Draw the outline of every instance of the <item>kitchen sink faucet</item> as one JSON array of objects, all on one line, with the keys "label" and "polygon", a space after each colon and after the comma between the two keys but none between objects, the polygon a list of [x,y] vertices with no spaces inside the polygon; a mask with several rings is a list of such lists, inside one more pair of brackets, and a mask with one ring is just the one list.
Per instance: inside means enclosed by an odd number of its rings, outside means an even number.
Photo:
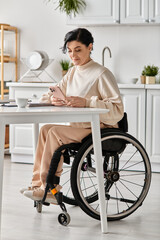
[{"label": "kitchen sink faucet", "polygon": [[103,48],[102,55],[102,64],[104,67],[104,55],[106,48],[108,50],[110,58],[112,57],[111,51],[109,47],[107,47],[107,46]]}]

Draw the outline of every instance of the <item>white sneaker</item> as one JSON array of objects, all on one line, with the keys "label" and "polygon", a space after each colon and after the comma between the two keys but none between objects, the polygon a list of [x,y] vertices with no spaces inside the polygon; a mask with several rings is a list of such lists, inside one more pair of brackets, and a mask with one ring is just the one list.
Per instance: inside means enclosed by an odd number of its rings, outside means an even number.
[{"label": "white sneaker", "polygon": [[[24,196],[25,196],[35,201],[39,201],[43,199],[44,194],[44,190],[40,188],[35,188],[37,189],[26,191],[24,191]],[[50,192],[48,192],[47,195],[45,202],[51,203],[53,204],[57,204],[57,201],[54,195]]]},{"label": "white sneaker", "polygon": [[20,193],[22,194],[26,191],[31,191],[39,187],[35,187],[29,186],[28,187],[24,187],[20,189]]}]

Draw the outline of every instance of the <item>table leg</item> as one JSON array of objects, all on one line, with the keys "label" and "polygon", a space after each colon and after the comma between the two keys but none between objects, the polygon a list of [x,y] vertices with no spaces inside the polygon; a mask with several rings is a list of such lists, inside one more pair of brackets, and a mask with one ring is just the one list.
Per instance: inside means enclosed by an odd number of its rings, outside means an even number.
[{"label": "table leg", "polygon": [[1,233],[1,220],[2,204],[2,195],[3,179],[3,172],[4,156],[4,150],[5,134],[5,124],[0,122],[0,235]]},{"label": "table leg", "polygon": [[39,130],[39,125],[40,124],[37,123],[33,124],[33,156],[35,160],[35,154],[38,140]]},{"label": "table leg", "polygon": [[99,115],[96,115],[92,117],[92,131],[94,150],[96,162],[96,172],[98,188],[99,202],[100,211],[101,221],[101,228],[103,233],[107,233],[108,231],[108,227],[106,209],[106,205],[105,196],[104,185],[103,170],[102,153],[100,131],[100,124]]}]

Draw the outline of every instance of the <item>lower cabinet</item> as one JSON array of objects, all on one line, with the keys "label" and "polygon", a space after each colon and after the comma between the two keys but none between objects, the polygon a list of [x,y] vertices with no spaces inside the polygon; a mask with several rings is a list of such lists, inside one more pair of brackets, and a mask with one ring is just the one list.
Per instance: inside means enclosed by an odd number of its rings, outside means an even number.
[{"label": "lower cabinet", "polygon": [[127,114],[128,120],[128,132],[141,142],[144,146],[145,144],[145,93],[144,89],[126,89],[120,88],[120,91],[121,95],[124,105],[124,110]]},{"label": "lower cabinet", "polygon": [[147,117],[146,120],[146,148],[151,160],[151,162],[153,162],[157,164],[156,166],[158,170],[158,164],[160,164],[160,88],[159,90],[153,89],[147,89],[147,107],[146,112]]},{"label": "lower cabinet", "polygon": [[126,113],[127,111],[129,128],[128,133],[132,135],[140,141],[146,150],[149,156],[151,163],[152,171],[156,172],[160,172],[160,123],[159,125],[160,119],[160,85],[148,85],[140,86],[143,88],[127,88],[119,87],[123,101]]}]

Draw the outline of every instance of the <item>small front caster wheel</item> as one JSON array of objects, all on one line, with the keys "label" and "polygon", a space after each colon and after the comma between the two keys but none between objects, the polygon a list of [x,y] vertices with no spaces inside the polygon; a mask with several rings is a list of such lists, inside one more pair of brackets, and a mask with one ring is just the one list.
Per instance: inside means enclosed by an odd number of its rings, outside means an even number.
[{"label": "small front caster wheel", "polygon": [[41,213],[42,211],[42,203],[38,201],[36,201],[36,209],[38,213]]},{"label": "small front caster wheel", "polygon": [[64,213],[59,214],[58,219],[59,223],[64,226],[67,226],[70,222],[70,215],[66,212],[62,212]]}]

